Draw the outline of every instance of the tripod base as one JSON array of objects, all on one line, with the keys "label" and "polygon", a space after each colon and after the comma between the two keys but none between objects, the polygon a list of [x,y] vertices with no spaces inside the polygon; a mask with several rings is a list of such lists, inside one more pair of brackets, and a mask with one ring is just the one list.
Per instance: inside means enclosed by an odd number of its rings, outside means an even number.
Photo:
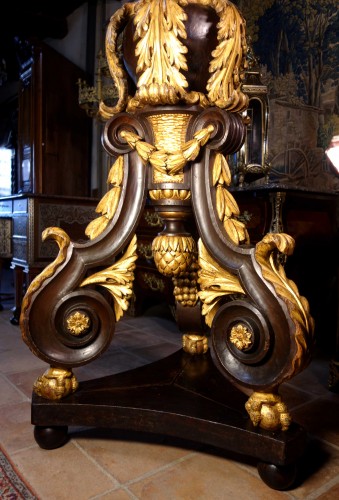
[{"label": "tripod base", "polygon": [[62,446],[68,440],[68,426],[83,426],[122,429],[178,437],[232,451],[258,460],[258,472],[265,483],[272,488],[282,490],[289,488],[294,482],[296,475],[296,462],[303,453],[306,442],[306,432],[300,427],[293,423],[288,431],[269,432],[253,426],[244,408],[246,396],[232,386],[221,374],[214,365],[209,353],[197,356],[186,354],[182,349],[167,358],[130,371],[81,383],[78,390],[74,394],[59,401],[47,400],[33,394],[32,405],[32,422],[35,426],[35,438],[40,447],[50,449]]}]

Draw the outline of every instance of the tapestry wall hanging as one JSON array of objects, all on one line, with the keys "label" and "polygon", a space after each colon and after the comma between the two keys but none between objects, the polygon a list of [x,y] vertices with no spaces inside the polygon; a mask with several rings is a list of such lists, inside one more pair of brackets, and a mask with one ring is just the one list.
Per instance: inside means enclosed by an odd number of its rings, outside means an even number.
[{"label": "tapestry wall hanging", "polygon": [[[266,160],[270,166],[269,181],[311,190],[338,191],[339,181],[325,153],[332,137],[339,134],[339,92],[338,88],[339,44],[338,38],[339,28],[339,12],[337,0],[239,0],[235,2],[244,15],[247,25],[247,35],[259,64],[262,83],[267,86],[269,106],[268,139],[268,154]],[[265,183],[264,178],[256,181],[256,184]]]}]

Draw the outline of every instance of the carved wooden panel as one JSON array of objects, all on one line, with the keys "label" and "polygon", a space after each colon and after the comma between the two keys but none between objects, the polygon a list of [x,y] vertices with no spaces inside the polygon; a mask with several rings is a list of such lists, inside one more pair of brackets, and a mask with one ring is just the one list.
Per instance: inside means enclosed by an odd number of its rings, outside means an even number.
[{"label": "carved wooden panel", "polygon": [[11,243],[12,229],[12,223],[11,219],[6,217],[7,218],[0,218],[0,258],[10,258],[12,255],[12,247]]}]

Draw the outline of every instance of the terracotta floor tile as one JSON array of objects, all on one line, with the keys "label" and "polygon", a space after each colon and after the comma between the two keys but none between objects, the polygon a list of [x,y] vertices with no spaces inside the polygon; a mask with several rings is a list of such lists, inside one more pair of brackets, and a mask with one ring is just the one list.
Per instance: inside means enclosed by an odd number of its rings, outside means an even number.
[{"label": "terracotta floor tile", "polygon": [[35,442],[33,434],[33,427],[31,424],[31,406],[27,401],[22,403],[5,406],[0,407],[0,441],[9,453],[31,446],[35,446]]},{"label": "terracotta floor tile", "polygon": [[339,497],[339,481],[338,483],[331,487],[327,492],[320,494],[317,498],[317,500],[331,500],[338,499]]},{"label": "terracotta floor tile", "polygon": [[264,484],[256,472],[250,474],[235,463],[224,458],[203,454],[198,454],[181,461],[151,476],[129,485],[129,489],[141,500],[171,500],[175,499],[190,500],[219,500],[223,499],[250,500],[271,500],[289,498],[288,493],[274,491]]},{"label": "terracotta floor tile", "polygon": [[[108,431],[102,434],[105,438],[97,438],[95,431],[90,438],[86,437],[74,436],[74,438],[80,447],[98,463],[121,483],[125,483],[139,477],[165,466],[180,459],[192,453],[192,451],[178,446],[169,446],[162,444],[162,438],[157,436],[147,436],[148,442],[139,439],[138,434],[127,433],[115,431]],[[119,439],[119,435],[125,437],[125,439]]]},{"label": "terracotta floor tile", "polygon": [[12,331],[7,331],[7,325],[1,322],[0,327],[0,343],[1,351],[8,351],[12,349],[16,349],[19,345],[27,349],[21,337],[21,334],[19,328],[14,326]]},{"label": "terracotta floor tile", "polygon": [[18,345],[15,349],[5,352],[0,353],[0,371],[5,374],[30,371],[36,368],[41,367],[44,372],[47,367],[46,363],[45,363],[38,358],[33,355],[25,345],[21,345],[21,340],[18,340]]},{"label": "terracotta floor tile", "polygon": [[100,496],[100,500],[129,500],[137,498],[131,493],[127,490],[121,489],[117,489],[119,490],[116,490]]},{"label": "terracotta floor tile", "polygon": [[[339,450],[316,440],[312,440],[309,444],[304,456],[299,465],[299,484],[291,492],[293,498],[302,500],[310,498],[313,499],[318,498],[318,492],[320,496],[328,484],[338,480],[339,476]],[[335,499],[336,497],[327,497]]]},{"label": "terracotta floor tile", "polygon": [[12,383],[30,399],[32,395],[33,385],[37,378],[42,375],[47,368],[47,364],[44,369],[38,368],[30,371],[8,374],[7,377]]},{"label": "terracotta floor tile", "polygon": [[9,380],[0,375],[0,406],[21,402],[27,399],[25,395],[21,390],[15,388]]},{"label": "terracotta floor tile", "polygon": [[36,447],[16,453],[12,457],[14,463],[27,478],[41,500],[68,500],[72,498],[79,500],[84,500],[104,493],[113,489],[117,484],[114,478],[110,477],[86,456],[71,442],[61,448],[47,451]]}]

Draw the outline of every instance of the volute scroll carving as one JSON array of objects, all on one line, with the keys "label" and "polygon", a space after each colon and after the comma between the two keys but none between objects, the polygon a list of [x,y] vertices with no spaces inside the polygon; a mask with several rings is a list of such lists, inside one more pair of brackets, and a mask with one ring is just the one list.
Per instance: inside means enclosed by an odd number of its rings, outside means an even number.
[{"label": "volute scroll carving", "polygon": [[[110,345],[114,331],[115,320],[121,317],[120,308],[127,309],[136,256],[136,241],[131,240],[142,214],[146,199],[146,172],[143,164],[132,151],[130,161],[123,160],[124,154],[114,164],[110,175],[112,187],[107,198],[99,203],[97,210],[101,215],[89,224],[88,235],[92,240],[82,244],[72,242],[64,231],[58,228],[47,228],[42,237],[54,239],[59,247],[59,253],[56,259],[38,276],[32,282],[28,289],[23,302],[20,322],[23,338],[35,355],[54,366],[76,367],[89,362],[97,357]],[[67,329],[67,318],[76,311],[88,314],[90,327],[83,334],[76,337]],[[93,269],[99,267],[109,266],[110,274],[107,278],[104,273],[101,279],[96,278],[90,283],[86,282]],[[106,287],[120,305],[114,312],[108,296],[92,288],[98,286],[104,288],[109,280],[110,286]],[[119,261],[115,263],[115,258],[125,249],[125,255],[119,259],[124,270],[122,274],[119,268]],[[114,295],[114,284],[124,288]],[[122,140],[120,150],[130,149]],[[126,248],[129,243],[134,257],[130,255]],[[143,127],[136,124],[138,132],[143,133]],[[130,272],[128,279],[123,278],[126,272]],[[129,203],[130,198],[134,200],[133,204]]]}]

